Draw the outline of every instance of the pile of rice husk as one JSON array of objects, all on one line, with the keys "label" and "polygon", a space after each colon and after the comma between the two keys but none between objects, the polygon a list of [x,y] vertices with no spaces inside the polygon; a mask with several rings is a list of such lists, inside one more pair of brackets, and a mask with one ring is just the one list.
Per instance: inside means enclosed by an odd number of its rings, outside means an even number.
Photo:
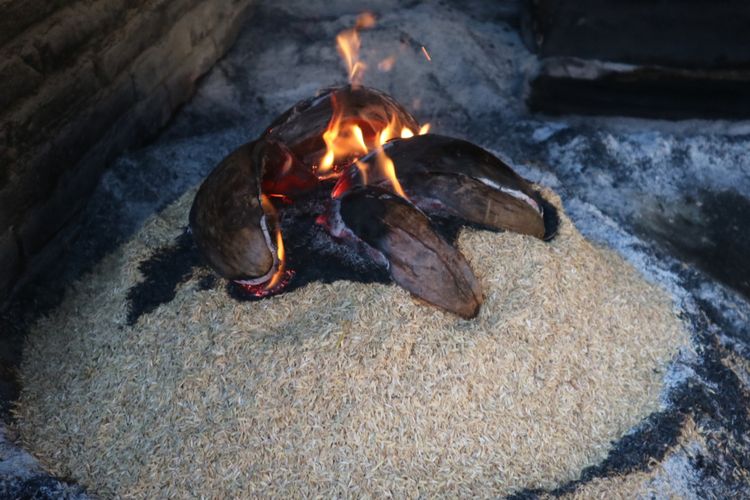
[{"label": "pile of rice husk", "polygon": [[620,257],[585,240],[563,213],[559,237],[550,243],[516,234],[463,229],[458,242],[483,286],[486,298],[479,317],[468,322],[418,302],[398,286],[349,282],[312,283],[294,291],[257,302],[238,302],[228,295],[222,283],[205,291],[196,277],[182,284],[173,300],[128,326],[126,294],[142,278],[137,265],[159,248],[172,242],[183,230],[193,193],[189,193],[146,224],[142,231],[71,288],[57,310],[34,325],[25,349],[17,425],[26,447],[54,473],[77,480],[98,494],[131,497],[235,497],[239,495],[501,495],[522,488],[548,488],[577,477],[581,469],[605,458],[612,443],[658,407],[668,362],[690,341],[667,293],[648,283]]}]

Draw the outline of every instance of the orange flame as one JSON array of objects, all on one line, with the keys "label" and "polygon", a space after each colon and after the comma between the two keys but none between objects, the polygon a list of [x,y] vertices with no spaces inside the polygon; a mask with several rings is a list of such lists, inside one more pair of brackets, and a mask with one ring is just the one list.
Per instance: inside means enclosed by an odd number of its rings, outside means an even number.
[{"label": "orange flame", "polygon": [[394,163],[387,155],[382,146],[392,139],[397,138],[407,139],[418,135],[422,135],[428,132],[430,125],[425,123],[419,130],[413,130],[403,124],[396,115],[391,116],[388,123],[384,126],[379,122],[363,120],[361,117],[344,119],[344,110],[340,102],[334,94],[332,98],[333,113],[323,137],[326,147],[326,151],[319,164],[317,174],[320,179],[327,179],[336,177],[341,173],[336,167],[342,164],[354,164],[360,171],[363,182],[367,184],[368,175],[367,166],[358,159],[370,152],[375,151],[375,167],[380,175],[375,175],[376,179],[385,176],[400,196],[406,196],[396,176]]},{"label": "orange flame", "polygon": [[366,185],[368,182],[368,165],[358,160],[354,163],[359,170],[364,184]]},{"label": "orange flame", "polygon": [[347,66],[349,80],[351,84],[355,86],[361,84],[362,75],[367,66],[364,62],[359,60],[359,53],[361,42],[359,30],[372,28],[375,24],[376,20],[374,15],[368,12],[364,12],[358,16],[355,26],[338,34],[336,39],[338,52],[344,60]]},{"label": "orange flame", "polygon": [[377,146],[381,146],[391,139],[400,135],[401,131],[397,132],[399,123],[397,116],[393,116],[389,121],[389,123],[379,132],[378,136],[378,141]]},{"label": "orange flame", "polygon": [[277,226],[276,233],[277,256],[279,264],[278,268],[269,281],[265,286],[266,289],[271,289],[278,285],[284,275],[286,266],[286,260],[285,251],[281,231]]},{"label": "orange flame", "polygon": [[378,168],[388,180],[396,193],[403,198],[408,198],[405,193],[397,177],[394,163],[391,159],[385,152],[381,146],[376,153],[376,164]]},{"label": "orange flame", "polygon": [[[285,274],[286,264],[286,259],[285,252],[281,230],[278,223],[275,223],[275,230],[276,250],[278,262],[278,267],[270,279],[265,285],[264,288],[268,290],[272,289],[278,285]],[[265,195],[261,194],[261,204],[265,213],[272,219],[277,219],[277,213],[270,199]]]},{"label": "orange flame", "polygon": [[333,169],[337,160],[361,156],[367,153],[369,149],[365,140],[361,127],[351,121],[342,122],[344,109],[339,103],[334,93],[331,98],[333,110],[331,119],[322,137],[326,147],[326,152],[320,162],[317,173],[323,179],[336,175]]}]

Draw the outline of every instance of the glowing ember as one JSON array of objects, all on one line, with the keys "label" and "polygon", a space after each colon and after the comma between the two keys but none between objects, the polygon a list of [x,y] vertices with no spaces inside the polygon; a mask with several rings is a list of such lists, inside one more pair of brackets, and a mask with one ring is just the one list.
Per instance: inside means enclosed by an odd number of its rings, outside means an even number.
[{"label": "glowing ember", "polygon": [[427,60],[431,62],[432,59],[431,58],[428,52],[424,46],[422,46],[421,49],[423,53]]},{"label": "glowing ember", "polygon": [[283,271],[278,277],[277,281],[273,287],[269,287],[269,283],[261,284],[244,284],[235,282],[235,285],[241,289],[245,293],[256,298],[262,298],[277,294],[284,290],[295,275],[295,270],[288,269]]},{"label": "glowing ember", "polygon": [[394,56],[390,56],[385,58],[378,63],[378,70],[382,72],[390,72],[393,67],[395,63],[396,57]]}]

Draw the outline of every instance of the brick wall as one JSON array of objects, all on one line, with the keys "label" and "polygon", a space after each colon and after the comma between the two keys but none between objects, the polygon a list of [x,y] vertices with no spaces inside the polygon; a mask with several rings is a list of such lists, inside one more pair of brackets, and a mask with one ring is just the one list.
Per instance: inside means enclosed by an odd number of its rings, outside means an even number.
[{"label": "brick wall", "polygon": [[191,95],[196,81],[231,45],[254,0],[0,0],[0,305],[13,289],[61,253],[74,225],[69,224],[84,205],[101,172],[118,153],[153,136],[166,123],[173,111]]}]

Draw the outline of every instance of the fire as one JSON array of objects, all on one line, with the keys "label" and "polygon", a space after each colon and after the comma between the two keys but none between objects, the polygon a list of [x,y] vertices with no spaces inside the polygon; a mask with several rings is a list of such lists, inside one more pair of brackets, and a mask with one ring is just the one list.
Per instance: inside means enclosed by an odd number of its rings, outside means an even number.
[{"label": "fire", "polygon": [[275,238],[278,267],[268,282],[263,287],[264,290],[270,292],[278,285],[287,274],[286,269],[286,258],[283,240],[281,230],[278,223],[276,210],[268,196],[261,194],[261,203],[265,213],[272,219],[276,220],[275,229]]},{"label": "fire", "polygon": [[402,129],[399,129],[399,123],[398,118],[394,116],[390,120],[388,124],[382,129],[380,131],[378,135],[377,147],[381,147],[388,141],[403,134],[403,129],[409,130],[405,127]]},{"label": "fire", "polygon": [[410,138],[417,134],[423,134],[429,129],[429,125],[422,126],[419,130],[412,130],[405,126],[396,115],[391,116],[387,124],[374,120],[367,120],[361,117],[343,119],[346,111],[343,104],[335,94],[331,96],[332,110],[332,116],[322,136],[326,149],[325,153],[322,157],[316,171],[318,178],[322,180],[336,177],[341,173],[341,168],[355,162],[359,158],[379,148],[388,141],[394,138]]},{"label": "fire", "polygon": [[[358,169],[365,185],[368,181],[368,165],[358,160],[355,163],[355,165]],[[333,197],[335,198],[336,196],[334,193]]]},{"label": "fire", "polygon": [[[414,132],[410,129],[406,127],[403,127],[401,133],[400,137],[403,139],[414,137]],[[424,135],[428,133],[430,128],[430,124],[426,123],[420,127],[419,131],[418,131],[417,135]]]},{"label": "fire", "polygon": [[295,275],[294,269],[287,269],[286,255],[281,231],[278,223],[276,210],[269,196],[261,194],[260,199],[263,210],[267,218],[273,221],[275,226],[275,232],[276,260],[277,266],[269,280],[264,283],[259,283],[236,281],[236,285],[242,290],[247,297],[258,299],[274,295],[284,290]]},{"label": "fire", "polygon": [[[396,194],[405,198],[407,197],[396,175],[396,166],[383,147],[389,141],[396,138],[406,139],[428,133],[431,124],[424,124],[416,131],[403,124],[397,115],[389,116],[387,124],[377,120],[368,120],[359,116],[345,119],[346,111],[343,102],[332,95],[332,116],[322,137],[326,148],[315,173],[321,180],[339,178],[331,194],[334,199],[340,196],[351,186],[347,176],[341,177],[341,173],[350,165],[357,168],[362,183],[366,185],[370,178],[387,179]],[[337,37],[337,47],[348,68],[348,76],[353,86],[359,85],[366,65],[358,58],[361,45],[359,31],[374,26],[376,18],[368,13],[359,15],[355,26],[340,33]],[[395,57],[391,56],[381,60],[377,67],[382,71],[390,71],[395,61]],[[374,162],[365,163],[359,159],[373,152]],[[426,49],[421,47],[425,57],[430,60]]]},{"label": "fire", "polygon": [[[314,171],[313,181],[339,178],[339,182],[334,186],[331,196],[336,198],[345,192],[350,184],[341,175],[345,168],[352,166],[357,168],[362,182],[366,185],[369,179],[387,179],[396,194],[402,197],[407,197],[396,175],[396,166],[385,150],[384,145],[393,138],[407,139],[428,133],[431,125],[425,124],[415,131],[402,123],[398,115],[388,111],[388,117],[366,118],[355,113],[348,113],[344,102],[333,93],[331,97],[332,115],[322,137],[325,147],[325,152]],[[273,225],[277,267],[267,282],[262,284],[249,284],[237,282],[246,292],[257,298],[275,294],[284,289],[295,274],[292,269],[287,269],[286,253],[277,214],[269,196],[274,197],[289,204],[290,199],[281,188],[279,193],[268,191],[269,195],[261,195],[261,202],[264,212]],[[355,26],[338,34],[336,38],[338,51],[347,66],[348,78],[353,88],[360,85],[367,65],[358,59],[361,46],[360,31],[375,26],[375,17],[370,13],[366,12],[358,16]],[[283,178],[294,169],[293,157],[286,157],[281,165],[279,178]],[[396,59],[391,56],[382,60],[377,67],[382,71],[390,71]],[[268,187],[278,188],[280,184],[276,178],[264,179]],[[359,160],[372,152],[374,162],[366,163]],[[308,187],[310,179],[302,178],[300,182]],[[426,58],[431,59],[426,49],[421,47]]]},{"label": "fire", "polygon": [[279,264],[277,270],[266,285],[265,288],[268,290],[275,288],[279,283],[284,275],[285,275],[286,261],[285,251],[282,237],[280,229],[276,228],[276,238],[277,256]]},{"label": "fire", "polygon": [[363,29],[367,29],[372,28],[375,24],[375,16],[367,11],[358,16],[355,26],[338,34],[336,39],[338,52],[344,60],[347,66],[349,79],[352,85],[359,85],[361,81],[363,72],[368,67],[364,62],[359,60],[359,53],[361,42],[359,32]]},{"label": "fire", "polygon": [[[316,175],[322,180],[338,177],[344,167],[353,164],[359,168],[364,178],[367,179],[366,166],[357,160],[372,151],[377,151],[377,166],[391,181],[397,192],[403,196],[403,192],[395,175],[395,167],[381,147],[388,141],[398,137],[407,139],[417,134],[425,134],[429,129],[429,124],[425,124],[418,130],[412,130],[402,124],[397,116],[390,116],[388,124],[359,117],[344,119],[345,111],[344,104],[332,94],[332,115],[327,127],[322,136],[326,149],[316,169]],[[355,26],[338,34],[337,39],[337,47],[348,68],[348,76],[353,86],[359,85],[366,65],[359,59],[359,51],[361,46],[360,31],[375,26],[375,18],[371,13],[366,12],[358,16]],[[393,64],[395,57],[391,56],[380,62],[379,67],[387,71]]]},{"label": "fire", "polygon": [[385,152],[381,146],[376,153],[376,164],[378,169],[383,173],[390,183],[397,194],[406,199],[407,197],[396,175],[395,165],[389,156]]},{"label": "fire", "polygon": [[395,138],[408,139],[418,134],[423,136],[429,129],[429,124],[425,124],[418,130],[412,130],[408,127],[403,125],[396,115],[391,116],[387,124],[374,121],[367,121],[361,118],[343,119],[345,112],[341,103],[333,94],[332,99],[333,112],[328,125],[322,137],[326,147],[326,151],[321,160],[316,173],[320,179],[327,179],[339,176],[341,171],[339,167],[354,164],[360,171],[366,184],[367,176],[366,165],[357,160],[372,151],[376,151],[376,166],[383,175],[388,178],[394,189],[401,196],[406,196],[395,174],[395,166],[382,147],[388,141]]},{"label": "fire", "polygon": [[326,147],[326,152],[322,158],[317,170],[318,177],[324,179],[338,175],[334,168],[337,162],[366,155],[369,150],[362,129],[357,123],[351,121],[342,122],[344,110],[334,94],[332,98],[333,113],[326,130],[322,137]]}]

